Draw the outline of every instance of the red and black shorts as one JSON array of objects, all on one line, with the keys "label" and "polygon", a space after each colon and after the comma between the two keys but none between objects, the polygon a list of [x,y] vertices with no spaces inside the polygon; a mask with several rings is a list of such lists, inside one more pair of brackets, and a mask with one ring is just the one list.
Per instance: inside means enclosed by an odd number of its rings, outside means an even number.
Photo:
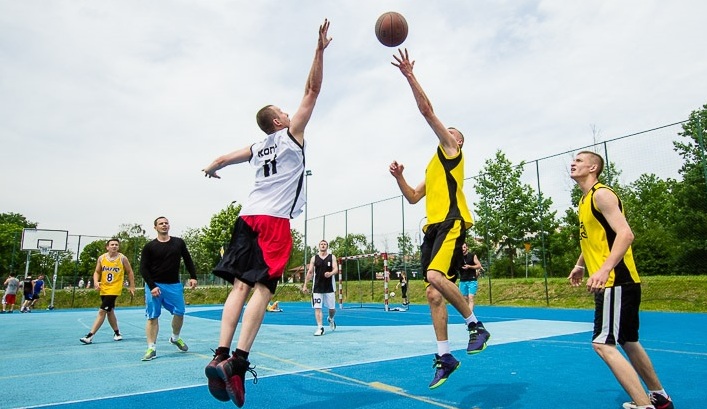
[{"label": "red and black shorts", "polygon": [[289,219],[262,215],[251,215],[247,216],[239,216],[235,223],[229,245],[222,258],[213,270],[213,274],[233,284],[236,279],[252,287],[257,283],[262,283],[274,294],[279,280],[282,276],[287,265],[292,247],[292,239]]}]

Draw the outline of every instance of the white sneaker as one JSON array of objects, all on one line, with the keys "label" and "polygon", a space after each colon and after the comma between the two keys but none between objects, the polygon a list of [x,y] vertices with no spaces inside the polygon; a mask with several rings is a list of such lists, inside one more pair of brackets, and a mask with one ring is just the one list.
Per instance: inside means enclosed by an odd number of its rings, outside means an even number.
[{"label": "white sneaker", "polygon": [[336,330],[336,325],[335,321],[332,317],[328,317],[327,319],[330,327],[332,331]]},{"label": "white sneaker", "polygon": [[322,326],[315,331],[313,335],[316,336],[322,336],[324,333],[324,329]]},{"label": "white sneaker", "polygon": [[113,337],[114,341],[119,341],[123,340],[122,334],[115,334]]},{"label": "white sneaker", "polygon": [[87,337],[80,338],[80,342],[84,343],[85,344],[91,344],[93,336],[85,336]]}]

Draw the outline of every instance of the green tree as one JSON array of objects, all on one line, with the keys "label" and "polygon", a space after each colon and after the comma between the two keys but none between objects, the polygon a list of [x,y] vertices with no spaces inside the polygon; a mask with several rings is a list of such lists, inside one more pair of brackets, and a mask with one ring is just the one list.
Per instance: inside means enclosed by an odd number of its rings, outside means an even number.
[{"label": "green tree", "polygon": [[[350,234],[346,237],[337,236],[335,239],[329,241],[329,246],[332,253],[339,257],[347,257],[360,255],[378,253],[374,245],[368,241],[364,234]],[[347,279],[356,279],[360,270],[362,279],[370,279],[374,271],[382,271],[382,262],[379,257],[367,257],[356,261],[348,261],[343,264],[344,274]]]},{"label": "green tree", "polygon": [[92,280],[93,273],[95,270],[97,260],[100,255],[106,252],[106,240],[100,239],[91,242],[83,248],[79,257],[78,265],[75,267],[79,277],[87,277],[86,282],[90,279]]},{"label": "green tree", "polygon": [[674,268],[680,248],[680,239],[676,235],[675,226],[678,221],[680,212],[677,211],[676,197],[673,192],[677,185],[676,181],[671,179],[663,180],[652,174],[644,174],[626,188],[622,196],[625,212],[635,237],[632,247],[639,274],[652,275],[662,275],[677,274]]},{"label": "green tree", "polygon": [[675,198],[680,215],[675,224],[675,235],[680,238],[681,245],[677,257],[675,269],[680,274],[707,274],[707,171],[707,157],[705,157],[707,149],[707,104],[700,109],[692,112],[687,122],[682,125],[683,131],[679,133],[683,140],[674,142],[675,149],[683,158],[684,162],[679,172],[683,178],[682,183],[675,186],[674,192]]},{"label": "green tree", "polygon": [[0,213],[0,277],[6,277],[11,271],[18,275],[23,275],[26,261],[26,253],[21,251],[21,244],[22,230],[25,228],[37,228],[37,223],[27,220],[25,216],[17,213]]},{"label": "green tree", "polygon": [[540,218],[537,210],[549,206],[547,201],[538,206],[538,197],[529,185],[521,183],[520,179],[523,171],[524,161],[518,166],[514,166],[499,149],[493,159],[487,159],[475,186],[475,190],[481,199],[476,204],[476,210],[480,219],[475,228],[479,235],[485,238],[494,249],[505,257],[509,262],[498,264],[502,270],[492,272],[514,277],[516,255],[527,237],[531,237],[539,231]]},{"label": "green tree", "polygon": [[242,205],[232,202],[224,209],[213,215],[208,226],[204,227],[199,231],[188,231],[187,239],[185,238],[199,273],[210,273],[212,268],[218,263],[221,257],[221,252],[226,250],[230,241],[231,236],[234,224],[241,210]]}]

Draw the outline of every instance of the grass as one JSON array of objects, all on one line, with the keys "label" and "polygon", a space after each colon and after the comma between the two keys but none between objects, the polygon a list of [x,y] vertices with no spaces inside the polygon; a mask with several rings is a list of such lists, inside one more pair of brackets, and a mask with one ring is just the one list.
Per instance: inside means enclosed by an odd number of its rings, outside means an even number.
[{"label": "grass", "polygon": [[[477,305],[563,308],[578,309],[593,309],[593,296],[587,292],[585,287],[572,288],[564,278],[549,278],[546,293],[545,280],[541,278],[493,279],[482,278],[479,283],[479,289],[475,300]],[[652,276],[642,278],[642,311],[707,312],[707,276]],[[344,282],[345,303],[383,303],[383,281]],[[54,296],[54,306],[59,309],[72,308],[97,308],[100,304],[100,298],[97,291],[88,289],[78,290],[57,290]],[[205,286],[185,290],[185,298],[188,303],[196,305],[213,304],[223,304],[230,290],[230,286]],[[300,284],[284,284],[279,286],[274,299],[281,301],[308,301],[310,296],[299,292]],[[408,296],[412,304],[426,304],[424,286],[421,280],[409,281]],[[117,300],[117,306],[144,306],[144,291],[140,287],[133,298],[126,290]],[[51,299],[51,290],[47,289],[47,296],[40,299],[38,309],[46,308]],[[396,280],[389,284],[390,291],[396,291],[396,297],[391,298],[391,303],[399,303],[401,294],[395,288]]]}]

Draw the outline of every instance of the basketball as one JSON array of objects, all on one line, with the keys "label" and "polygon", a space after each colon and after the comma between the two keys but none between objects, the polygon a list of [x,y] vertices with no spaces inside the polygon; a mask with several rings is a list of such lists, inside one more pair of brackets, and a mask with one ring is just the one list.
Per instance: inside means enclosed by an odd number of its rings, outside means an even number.
[{"label": "basketball", "polygon": [[391,11],[382,14],[378,19],[375,26],[375,33],[378,40],[384,45],[388,47],[397,47],[405,41],[408,33],[408,26],[404,17],[399,13]]}]

